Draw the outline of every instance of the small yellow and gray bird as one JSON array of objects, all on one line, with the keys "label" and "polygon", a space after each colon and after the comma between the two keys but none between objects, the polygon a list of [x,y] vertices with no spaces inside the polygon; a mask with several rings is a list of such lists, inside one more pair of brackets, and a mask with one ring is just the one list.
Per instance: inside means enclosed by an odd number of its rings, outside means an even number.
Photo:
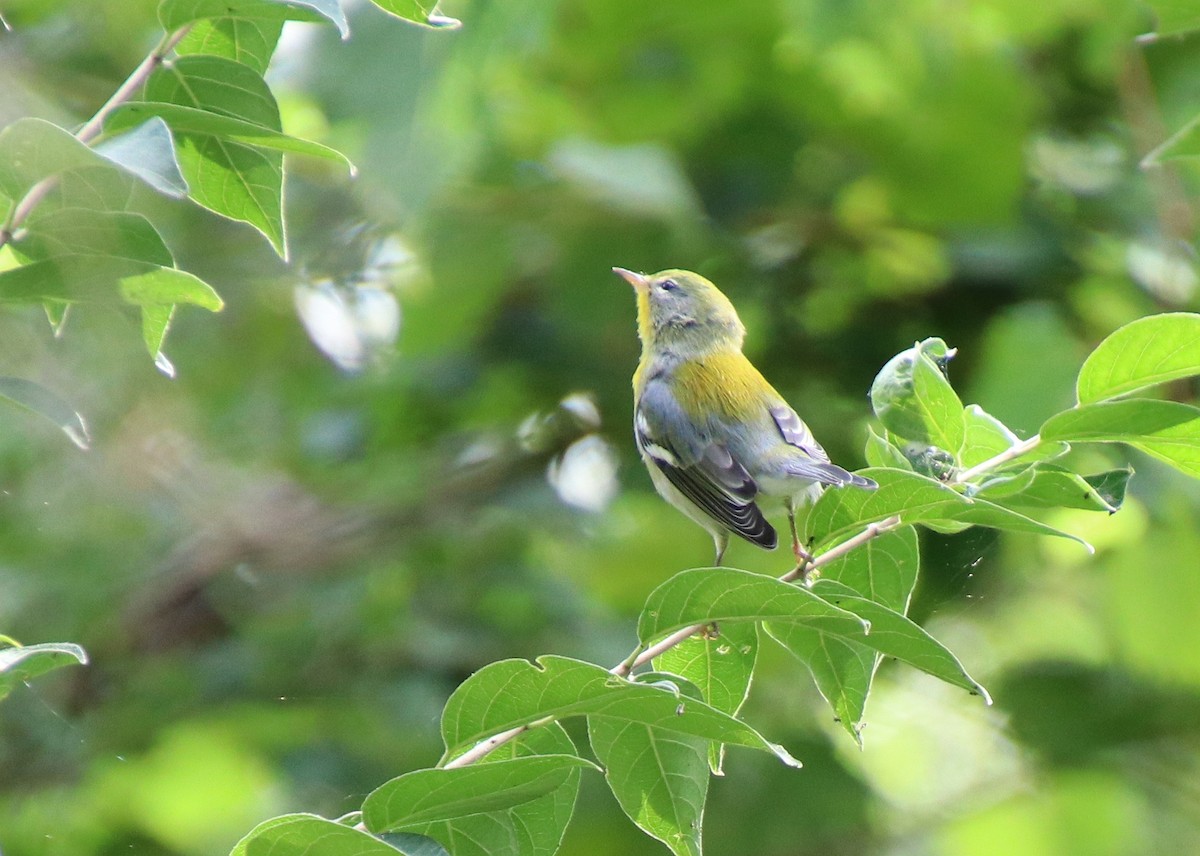
[{"label": "small yellow and gray bird", "polygon": [[720,566],[731,532],[767,550],[777,547],[777,534],[759,507],[764,499],[785,507],[792,535],[792,549],[799,563],[808,559],[796,533],[795,510],[816,498],[825,485],[875,489],[877,483],[835,465],[801,419],[742,352],[745,329],[729,299],[706,278],[686,270],[666,270],[649,276],[613,267],[636,290],[638,329],[643,351],[633,379],[635,402],[635,441],[659,495],[711,533]]}]

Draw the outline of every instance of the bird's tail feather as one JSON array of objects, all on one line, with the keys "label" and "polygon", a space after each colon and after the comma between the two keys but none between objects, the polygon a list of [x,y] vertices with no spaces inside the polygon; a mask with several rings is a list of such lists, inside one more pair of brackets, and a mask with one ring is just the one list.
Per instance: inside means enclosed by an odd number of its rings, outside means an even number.
[{"label": "bird's tail feather", "polygon": [[874,480],[852,473],[833,463],[813,460],[790,464],[787,469],[790,474],[803,478],[811,479],[827,485],[844,486],[851,486],[871,490],[877,489],[878,485]]}]

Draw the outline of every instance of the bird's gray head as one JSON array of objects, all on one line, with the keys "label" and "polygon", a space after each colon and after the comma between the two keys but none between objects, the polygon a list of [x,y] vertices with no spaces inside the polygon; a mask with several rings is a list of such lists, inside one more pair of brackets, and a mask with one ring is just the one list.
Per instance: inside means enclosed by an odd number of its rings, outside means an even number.
[{"label": "bird's gray head", "polygon": [[621,268],[613,268],[615,272],[631,284],[637,293],[639,335],[645,347],[656,346],[690,354],[731,348],[740,349],[745,336],[745,330],[731,302],[716,286],[703,276],[686,270],[672,269],[649,275],[640,274]]}]

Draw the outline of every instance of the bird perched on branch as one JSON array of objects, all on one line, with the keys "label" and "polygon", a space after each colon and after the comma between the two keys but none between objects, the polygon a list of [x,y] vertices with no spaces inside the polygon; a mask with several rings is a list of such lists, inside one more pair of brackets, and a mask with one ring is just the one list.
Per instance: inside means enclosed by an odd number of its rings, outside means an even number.
[{"label": "bird perched on branch", "polygon": [[777,534],[758,505],[763,499],[783,504],[792,534],[792,549],[799,563],[809,558],[798,539],[795,510],[816,497],[824,485],[876,489],[877,483],[835,465],[801,419],[742,352],[745,329],[729,299],[706,278],[686,270],[668,270],[647,276],[618,267],[612,269],[635,288],[642,355],[634,376],[636,444],[659,494],[712,535],[719,566],[732,533],[768,550],[777,547]]}]

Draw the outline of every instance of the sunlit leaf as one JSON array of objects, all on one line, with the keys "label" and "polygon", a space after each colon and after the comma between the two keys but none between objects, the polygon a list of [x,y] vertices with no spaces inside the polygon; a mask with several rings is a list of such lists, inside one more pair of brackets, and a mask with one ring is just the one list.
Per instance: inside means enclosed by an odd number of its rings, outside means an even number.
[{"label": "sunlit leaf", "polygon": [[178,198],[187,196],[188,188],[176,156],[174,140],[165,122],[160,118],[145,115],[121,127],[129,129],[124,133],[106,138],[93,147],[97,153],[128,171],[162,194]]},{"label": "sunlit leaf", "polygon": [[89,659],[82,647],[72,643],[42,643],[25,646],[0,647],[0,700],[8,695],[17,684],[29,681],[45,673],[68,665],[87,664]]},{"label": "sunlit leaf", "polygon": [[1084,405],[1055,415],[1042,426],[1042,437],[1073,442],[1124,442],[1194,477],[1200,477],[1200,409],[1178,402],[1144,399],[1130,399]]},{"label": "sunlit leaf", "polygon": [[354,168],[350,161],[338,151],[318,143],[290,136],[269,127],[207,110],[167,103],[144,101],[122,105],[112,112],[107,127],[118,130],[147,121],[148,116],[164,121],[177,133],[205,134],[234,142],[286,152],[302,154],[341,162],[353,173]]},{"label": "sunlit leaf", "polygon": [[1083,404],[1108,400],[1176,379],[1200,374],[1200,313],[1168,313],[1141,318],[1122,327],[1110,335],[1087,357],[1079,374],[1077,385],[1078,400]]},{"label": "sunlit leaf", "polygon": [[[657,729],[642,723],[601,716],[590,716],[587,721],[590,743],[605,771],[605,778],[623,810],[637,826],[666,845],[676,856],[700,856],[702,821],[709,780],[708,754],[709,741],[693,736]],[[686,682],[681,682],[681,705],[689,704],[688,698],[699,698],[699,690]]]},{"label": "sunlit leaf", "polygon": [[83,417],[70,405],[53,392],[37,383],[25,379],[10,377],[0,377],[0,397],[46,419],[54,424],[78,447],[87,450],[90,445],[90,437]]},{"label": "sunlit leaf", "polygon": [[[861,730],[865,707],[874,674],[883,656],[865,644],[796,623],[768,622],[765,626],[768,633],[809,667],[820,692],[830,705],[838,721],[857,742],[861,743]],[[822,579],[838,581],[899,612],[905,612],[916,580],[919,566],[919,545],[914,527],[903,527],[882,535],[821,569]]]},{"label": "sunlit leaf", "polygon": [[161,0],[158,11],[159,20],[165,30],[172,31],[200,19],[231,18],[256,22],[281,22],[287,20],[334,23],[343,38],[349,37],[349,27],[340,0]]},{"label": "sunlit leaf", "polygon": [[812,539],[817,549],[840,541],[860,531],[868,524],[899,516],[903,523],[941,524],[946,523],[979,525],[1027,533],[1079,539],[1020,513],[981,499],[969,499],[943,483],[919,474],[895,469],[872,469],[862,472],[880,485],[876,491],[826,491],[814,505],[805,521],[805,537]]},{"label": "sunlit leaf", "polygon": [[461,22],[456,19],[442,15],[437,12],[438,3],[427,0],[370,0],[373,4],[392,15],[417,24],[438,29],[456,29],[461,26]]},{"label": "sunlit leaf", "polygon": [[985,411],[977,405],[972,404],[965,408],[963,417],[965,426],[964,439],[959,456],[959,463],[965,470],[984,462],[1007,450],[1018,443],[1020,439],[999,420]]},{"label": "sunlit leaf", "polygon": [[678,698],[670,691],[618,678],[599,666],[559,656],[543,656],[535,663],[513,659],[494,662],[475,673],[456,689],[446,704],[441,724],[448,757],[457,755],[481,739],[513,727],[551,716],[558,718],[580,715],[601,715],[638,722],[648,726],[767,751],[789,764],[798,764],[784,749],[766,741],[759,733],[746,724],[698,700],[689,701],[681,711]]},{"label": "sunlit leaf", "polygon": [[195,21],[186,35],[176,46],[176,53],[180,55],[199,54],[224,57],[247,65],[260,74],[265,74],[283,29],[283,21],[260,18],[230,17],[204,19]]},{"label": "sunlit leaf", "polygon": [[[170,177],[169,168],[157,153],[152,163],[132,170],[119,160],[111,160],[99,151],[89,148],[59,126],[41,119],[25,118],[16,121],[0,131],[0,193],[13,200],[21,199],[36,184],[45,179],[70,171],[100,166],[120,169],[127,174],[150,181],[150,186],[169,195],[179,195],[178,180]],[[125,158],[126,152],[118,148],[118,155]]]},{"label": "sunlit leaf", "polygon": [[[282,206],[283,152],[233,141],[208,133],[176,133],[178,160],[189,187],[189,197],[198,204],[228,218],[247,223],[262,232],[279,255],[286,258],[286,241]],[[279,132],[281,128],[278,107],[265,81],[253,69],[222,57],[194,55],[182,57],[158,70],[148,81],[143,96],[149,102],[165,102],[219,114]]]},{"label": "sunlit leaf", "polygon": [[[681,676],[699,689],[702,699],[712,706],[728,714],[736,716],[747,698],[753,676],[758,646],[757,625],[753,623],[729,622],[714,632],[694,635],[656,657],[653,663],[656,670]],[[711,744],[709,753],[712,772],[720,774],[722,765],[724,746]]]},{"label": "sunlit leaf", "polygon": [[658,586],[648,597],[638,622],[638,637],[644,645],[679,628],[710,622],[753,621],[779,619],[821,627],[839,635],[860,636],[866,629],[863,621],[851,613],[831,605],[804,587],[783,582],[773,577],[730,568],[700,568],[682,571]]},{"label": "sunlit leaf", "polygon": [[399,849],[364,831],[313,814],[290,814],[263,821],[237,843],[229,856],[344,856],[414,856],[413,852]]},{"label": "sunlit leaf", "polygon": [[[1037,508],[1068,507],[1112,513],[1119,509],[1125,493],[1125,487],[1133,471],[1127,468],[1112,471],[1086,478],[1067,469],[1048,464],[1037,464],[1018,474],[994,479],[984,484],[977,495],[1007,506],[1016,505]],[[1096,484],[1104,487],[1103,493],[1092,484],[1093,478]]]},{"label": "sunlit leaf", "polygon": [[591,763],[577,756],[556,754],[530,756],[452,769],[438,768],[412,771],[389,781],[372,792],[363,804],[363,819],[368,829],[374,832],[387,832],[418,824],[452,819],[469,815],[506,809],[543,796],[563,786],[572,772],[584,768],[596,769]]},{"label": "sunlit leaf", "polygon": [[1191,0],[1146,0],[1147,4],[1154,10],[1157,20],[1155,31],[1159,36],[1176,35],[1191,32],[1200,29],[1200,8]]},{"label": "sunlit leaf", "polygon": [[927,339],[891,359],[878,374],[871,388],[871,399],[874,412],[887,429],[905,439],[935,446],[955,456],[962,445],[964,433],[963,407],[941,367],[955,353],[940,339]]},{"label": "sunlit leaf", "polygon": [[[441,842],[455,856],[553,856],[557,851],[574,810],[580,779],[579,769],[569,769],[563,785],[542,796],[502,810],[484,812],[442,821],[411,825],[408,830]],[[556,721],[529,730],[487,755],[479,764],[485,766],[524,757],[575,755],[577,751],[571,739]]]},{"label": "sunlit leaf", "polygon": [[910,470],[914,467],[898,446],[889,439],[891,435],[883,428],[883,433],[889,436],[882,436],[874,426],[868,426],[868,437],[864,452],[864,456],[869,466],[876,467],[889,467]]}]

